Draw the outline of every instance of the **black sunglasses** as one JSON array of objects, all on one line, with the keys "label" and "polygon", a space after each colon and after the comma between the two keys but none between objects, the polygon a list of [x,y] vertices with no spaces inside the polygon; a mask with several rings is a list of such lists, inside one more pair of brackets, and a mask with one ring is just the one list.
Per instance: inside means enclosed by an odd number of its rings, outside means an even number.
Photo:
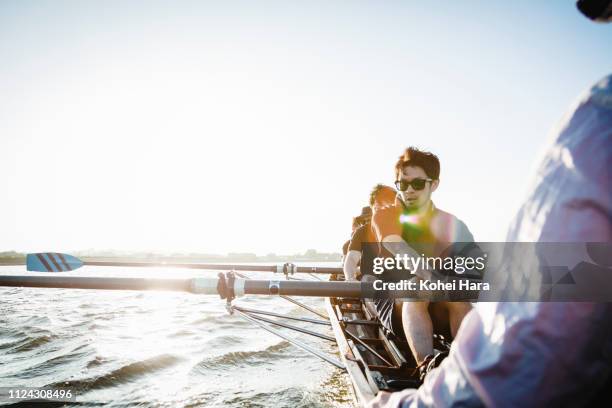
[{"label": "black sunglasses", "polygon": [[416,178],[410,181],[404,180],[399,180],[395,182],[395,186],[397,190],[402,191],[406,191],[408,188],[408,186],[412,186],[415,191],[419,191],[425,188],[427,182],[434,181],[431,179]]}]

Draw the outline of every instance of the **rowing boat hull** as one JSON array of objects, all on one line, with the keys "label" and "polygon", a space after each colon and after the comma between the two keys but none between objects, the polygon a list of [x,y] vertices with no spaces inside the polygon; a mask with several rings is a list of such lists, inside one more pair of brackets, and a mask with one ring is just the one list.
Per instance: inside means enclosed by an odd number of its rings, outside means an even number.
[{"label": "rowing boat hull", "polygon": [[378,388],[374,389],[368,382],[353,351],[354,344],[347,339],[337,314],[336,305],[333,304],[333,298],[326,298],[325,303],[330,322],[333,330],[341,360],[344,364],[348,375],[351,381],[353,388],[353,394],[355,401],[358,405],[364,406],[376,396]]},{"label": "rowing boat hull", "polygon": [[[416,364],[409,349],[406,339],[396,337],[387,333],[376,316],[374,305],[362,299],[354,298],[331,297],[325,299],[326,308],[342,362],[351,381],[356,405],[365,406],[381,391],[393,392],[408,388],[416,388],[420,385],[420,381],[414,377],[416,372],[415,368]],[[343,275],[332,275],[330,280],[343,280]]]}]

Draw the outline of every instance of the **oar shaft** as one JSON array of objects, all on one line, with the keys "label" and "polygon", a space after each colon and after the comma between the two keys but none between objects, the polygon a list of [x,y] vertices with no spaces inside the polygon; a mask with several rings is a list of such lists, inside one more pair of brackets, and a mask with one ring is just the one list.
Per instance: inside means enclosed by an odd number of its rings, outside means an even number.
[{"label": "oar shaft", "polygon": [[192,288],[191,279],[162,279],[128,278],[88,277],[62,276],[0,276],[0,286],[11,287],[57,288],[76,289],[118,290],[162,290],[191,292]]},{"label": "oar shaft", "polygon": [[118,267],[157,267],[176,268],[193,269],[216,270],[232,270],[255,271],[269,272],[276,271],[276,266],[251,265],[253,266],[245,265],[213,264],[187,263],[175,263],[153,262],[105,261],[84,261],[84,265],[89,266]]},{"label": "oar shaft", "polygon": [[246,280],[244,283],[244,293],[249,294],[275,294],[291,296],[306,296],[329,297],[360,297],[361,293],[361,282],[309,281],[296,281],[286,280],[278,281],[256,280]]},{"label": "oar shaft", "polygon": [[[283,273],[283,269],[284,265],[258,265],[214,264],[192,263],[175,263],[153,262],[139,262],[117,261],[85,261],[84,265],[90,266],[117,267],[155,267],[178,268],[192,269],[211,270],[225,270],[246,271]],[[334,267],[315,267],[297,266],[291,265],[294,269],[289,273],[314,273],[319,274],[342,273],[342,268]]]},{"label": "oar shaft", "polygon": [[25,265],[25,262],[22,260],[3,260],[1,261],[0,262],[0,266],[20,266]]},{"label": "oar shaft", "polygon": [[[123,290],[159,290],[180,291],[201,294],[218,294],[217,288],[218,278],[163,279],[140,278],[77,277],[73,276],[0,276],[0,286],[13,287],[57,288],[78,289]],[[234,290],[236,297],[244,294],[267,295],[284,295],[322,297],[362,297],[361,282],[289,281],[234,279]]]},{"label": "oar shaft", "polygon": [[339,274],[343,273],[343,268],[339,267],[316,267],[296,266],[296,272],[299,273],[325,274]]}]

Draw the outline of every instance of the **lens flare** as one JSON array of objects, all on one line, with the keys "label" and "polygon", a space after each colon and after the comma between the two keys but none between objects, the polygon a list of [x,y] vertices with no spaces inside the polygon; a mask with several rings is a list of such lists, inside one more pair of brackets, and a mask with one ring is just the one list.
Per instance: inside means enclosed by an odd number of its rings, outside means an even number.
[{"label": "lens flare", "polygon": [[414,215],[402,214],[399,219],[401,224],[414,224],[414,225],[418,224],[419,219],[417,215]]}]

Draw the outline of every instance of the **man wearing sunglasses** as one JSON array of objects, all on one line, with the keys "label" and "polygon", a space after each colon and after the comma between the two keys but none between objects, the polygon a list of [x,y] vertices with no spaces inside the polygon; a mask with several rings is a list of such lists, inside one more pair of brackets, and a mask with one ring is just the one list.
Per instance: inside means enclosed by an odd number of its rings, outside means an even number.
[{"label": "man wearing sunglasses", "polygon": [[[394,255],[417,257],[422,253],[437,255],[454,243],[473,242],[473,237],[466,225],[453,215],[436,208],[430,198],[439,185],[440,163],[436,155],[410,147],[400,157],[395,167],[397,196],[396,206],[402,211],[397,220],[398,211],[390,211],[388,216],[375,217],[373,223],[377,238],[390,253]],[[411,301],[409,302],[396,302],[392,312],[394,316],[386,320],[397,320],[401,315],[401,326],[417,363],[422,367],[426,367],[428,362],[434,358],[433,339],[433,325],[440,322],[432,322],[430,311],[442,311],[450,326],[450,334],[454,337],[464,316],[470,311],[471,305],[467,302],[438,302],[433,309],[428,301]],[[427,278],[426,271],[416,271],[418,278]]]}]

